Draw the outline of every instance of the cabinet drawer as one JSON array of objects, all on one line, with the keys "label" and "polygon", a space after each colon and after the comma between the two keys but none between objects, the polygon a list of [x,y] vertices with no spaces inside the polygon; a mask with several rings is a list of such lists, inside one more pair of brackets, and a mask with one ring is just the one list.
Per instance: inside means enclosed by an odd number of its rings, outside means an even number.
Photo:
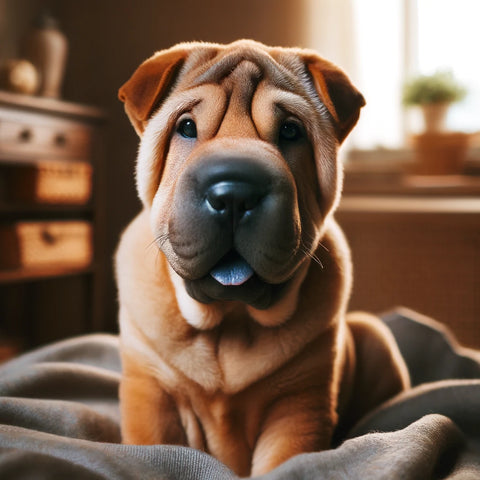
[{"label": "cabinet drawer", "polygon": [[22,221],[12,225],[0,227],[0,268],[6,269],[19,268],[34,268],[60,266],[85,267],[91,263],[93,255],[91,236],[92,234],[90,222],[80,221],[26,222]]},{"label": "cabinet drawer", "polygon": [[37,157],[56,157],[89,159],[91,146],[91,133],[89,127],[80,124],[54,121],[34,122],[5,119],[0,119],[0,153],[17,156],[22,154]]},{"label": "cabinet drawer", "polygon": [[90,163],[79,161],[46,161],[42,160],[31,164],[16,163],[0,166],[0,175],[6,179],[5,192],[6,200],[31,204],[52,204],[79,205],[86,204],[91,196],[92,184],[92,168]]}]

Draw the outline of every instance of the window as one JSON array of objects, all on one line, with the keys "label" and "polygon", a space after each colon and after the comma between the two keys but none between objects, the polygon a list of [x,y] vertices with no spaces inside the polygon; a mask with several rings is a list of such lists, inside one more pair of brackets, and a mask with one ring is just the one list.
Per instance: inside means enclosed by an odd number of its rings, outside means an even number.
[{"label": "window", "polygon": [[440,68],[449,68],[453,71],[456,78],[465,85],[468,91],[467,97],[461,102],[453,106],[449,118],[449,126],[453,129],[472,131],[480,130],[480,62],[477,50],[480,45],[480,30],[478,25],[480,18],[480,2],[476,0],[416,0],[418,15],[418,57],[417,61],[418,69],[421,73],[429,74]]},{"label": "window", "polygon": [[367,106],[363,109],[360,122],[353,133],[350,144],[356,148],[400,148],[404,146],[407,134],[419,128],[419,120],[415,112],[406,112],[401,103],[402,86],[406,78],[419,74],[430,74],[440,69],[450,69],[454,75],[468,90],[468,95],[463,101],[452,108],[448,120],[448,126],[453,130],[480,131],[480,63],[476,50],[480,44],[480,0],[310,0],[310,29],[309,42],[311,46],[346,70],[367,99]]}]

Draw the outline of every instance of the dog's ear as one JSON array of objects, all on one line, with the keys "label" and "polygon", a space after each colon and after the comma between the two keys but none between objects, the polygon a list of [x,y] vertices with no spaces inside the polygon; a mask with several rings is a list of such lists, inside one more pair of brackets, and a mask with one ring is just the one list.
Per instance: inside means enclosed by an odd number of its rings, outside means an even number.
[{"label": "dog's ear", "polygon": [[314,54],[305,56],[306,65],[311,75],[318,94],[334,120],[337,138],[340,144],[345,139],[356,123],[359,117],[361,107],[365,106],[365,101],[362,95],[354,86],[346,74],[340,69],[333,64]]},{"label": "dog's ear", "polygon": [[189,52],[187,48],[173,48],[168,50],[160,51],[142,63],[133,74],[129,80],[119,89],[118,95],[120,100],[124,102],[125,106],[125,110],[131,122],[140,137],[142,134],[146,123],[154,109],[166,95],[179,70],[187,57]]}]

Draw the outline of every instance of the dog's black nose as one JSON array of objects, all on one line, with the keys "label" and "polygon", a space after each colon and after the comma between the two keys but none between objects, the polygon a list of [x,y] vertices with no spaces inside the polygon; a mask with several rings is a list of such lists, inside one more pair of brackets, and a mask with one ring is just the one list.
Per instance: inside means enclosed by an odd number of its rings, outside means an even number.
[{"label": "dog's black nose", "polygon": [[210,186],[206,193],[206,200],[209,207],[214,214],[219,214],[236,220],[237,221],[241,219],[245,213],[254,209],[262,198],[263,194],[262,190],[259,186],[243,181],[221,181]]},{"label": "dog's black nose", "polygon": [[196,171],[196,183],[198,194],[203,198],[209,214],[222,222],[232,223],[234,230],[242,219],[260,209],[263,201],[268,196],[270,189],[270,177],[264,168],[255,159],[232,157],[212,157],[202,167]]}]

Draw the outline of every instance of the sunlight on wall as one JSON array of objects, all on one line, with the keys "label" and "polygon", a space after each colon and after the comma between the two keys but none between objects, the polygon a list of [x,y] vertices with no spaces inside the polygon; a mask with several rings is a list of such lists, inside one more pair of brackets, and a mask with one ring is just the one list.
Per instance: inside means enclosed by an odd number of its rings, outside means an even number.
[{"label": "sunlight on wall", "polygon": [[362,110],[361,120],[347,141],[349,145],[358,148],[371,148],[375,146],[397,146],[401,143],[402,135],[399,95],[403,61],[401,30],[402,24],[398,19],[402,17],[401,0],[324,0],[308,0],[310,12],[309,19],[309,45],[321,54],[344,69],[366,98],[367,104]]},{"label": "sunlight on wall", "polygon": [[354,143],[357,148],[388,147],[396,147],[401,145],[403,138],[402,115],[400,99],[401,84],[404,74],[404,48],[402,35],[403,19],[402,0],[353,0],[354,15],[356,26],[354,44],[357,51],[358,77],[358,85],[367,100],[367,104],[362,114],[362,119],[354,133]]}]

